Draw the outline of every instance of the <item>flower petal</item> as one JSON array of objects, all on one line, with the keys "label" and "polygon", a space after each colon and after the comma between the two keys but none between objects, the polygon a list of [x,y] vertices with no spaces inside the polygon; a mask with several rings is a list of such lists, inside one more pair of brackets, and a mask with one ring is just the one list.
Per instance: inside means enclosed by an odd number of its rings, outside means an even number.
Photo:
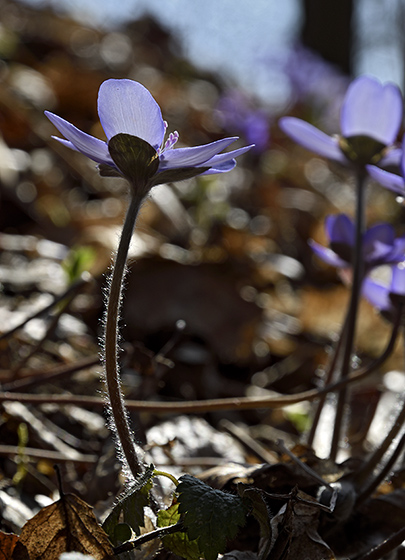
[{"label": "flower petal", "polygon": [[391,225],[386,223],[381,223],[371,227],[365,232],[363,240],[363,249],[365,254],[371,253],[375,250],[375,246],[377,243],[386,247],[387,251],[391,250],[394,243],[395,237],[395,233]]},{"label": "flower petal", "polygon": [[386,262],[393,263],[397,263],[405,261],[405,237],[402,236],[394,240],[394,243],[390,253],[386,258]]},{"label": "flower petal", "polygon": [[331,249],[323,246],[310,239],[309,244],[311,248],[318,257],[326,263],[332,266],[339,268],[346,268],[351,265],[346,261],[342,259]]},{"label": "flower petal", "polygon": [[219,173],[223,173],[231,171],[236,165],[236,159],[232,159],[220,164],[216,164],[215,166],[211,167],[206,171],[200,174],[203,175],[209,175]]},{"label": "flower petal", "polygon": [[400,147],[393,147],[387,150],[379,162],[380,167],[396,166],[400,167],[403,151]]},{"label": "flower petal", "polygon": [[344,155],[339,146],[338,139],[327,135],[312,125],[295,117],[283,117],[279,122],[280,128],[292,139],[307,149],[320,155],[347,165],[347,160]]},{"label": "flower petal", "polygon": [[325,220],[325,229],[331,243],[338,243],[353,247],[355,239],[355,228],[351,219],[345,214],[335,214],[333,215],[328,215]]},{"label": "flower petal", "polygon": [[341,111],[341,131],[343,136],[347,138],[361,135],[368,136],[386,145],[392,144],[396,138],[402,121],[402,98],[399,88],[393,84],[382,84],[377,80],[368,76],[362,76],[352,82],[347,91]]},{"label": "flower petal", "polygon": [[169,149],[161,153],[160,158],[160,166],[159,170],[181,167],[195,167],[202,166],[229,145],[238,139],[238,137],[233,137],[231,138],[225,138],[205,145],[186,148]]},{"label": "flower petal", "polygon": [[221,165],[225,163],[230,160],[234,159],[250,150],[254,145],[251,145],[244,147],[231,151],[216,155],[204,162],[204,166],[208,165],[214,167]]},{"label": "flower petal", "polygon": [[392,272],[392,276],[390,290],[391,293],[404,296],[405,294],[405,268],[402,263],[401,265],[393,267]]},{"label": "flower petal", "polygon": [[83,132],[67,121],[56,115],[45,110],[45,115],[64,136],[67,140],[57,138],[61,143],[70,148],[75,149],[91,159],[99,163],[102,163],[116,167],[109,153],[107,144],[104,142],[94,137]]},{"label": "flower petal", "polygon": [[389,296],[390,289],[385,285],[376,282],[368,278],[363,282],[362,293],[365,298],[375,307],[380,310],[389,311],[391,307],[391,302]]},{"label": "flower petal", "polygon": [[402,177],[398,175],[381,169],[375,166],[367,165],[366,167],[369,174],[372,178],[383,186],[402,196],[405,196],[405,181]]},{"label": "flower petal", "polygon": [[108,140],[120,133],[127,133],[145,140],[156,150],[162,145],[165,129],[160,107],[147,89],[139,83],[131,80],[123,79],[110,79],[103,82],[100,87],[98,97],[98,112],[101,123]]}]

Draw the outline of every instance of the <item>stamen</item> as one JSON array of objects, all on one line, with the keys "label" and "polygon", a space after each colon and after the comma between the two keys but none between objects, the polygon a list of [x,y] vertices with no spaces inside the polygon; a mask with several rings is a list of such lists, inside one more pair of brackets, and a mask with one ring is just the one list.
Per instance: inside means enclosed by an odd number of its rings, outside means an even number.
[{"label": "stamen", "polygon": [[164,150],[170,149],[175,145],[179,138],[179,133],[176,131],[172,133],[171,132],[164,146]]}]

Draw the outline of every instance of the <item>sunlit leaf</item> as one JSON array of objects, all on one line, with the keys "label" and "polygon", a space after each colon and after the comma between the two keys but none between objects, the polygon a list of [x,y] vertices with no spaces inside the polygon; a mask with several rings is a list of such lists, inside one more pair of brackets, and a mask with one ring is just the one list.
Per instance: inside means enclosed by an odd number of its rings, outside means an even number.
[{"label": "sunlit leaf", "polygon": [[215,560],[218,554],[225,551],[227,540],[235,537],[240,526],[244,526],[248,510],[240,496],[214,489],[203,482],[189,475],[183,475],[177,488],[180,503],[178,511],[184,515],[183,522],[190,539],[198,541],[198,545],[207,560]]},{"label": "sunlit leaf", "polygon": [[[186,532],[179,532],[163,537],[162,541],[164,546],[175,554],[188,560],[196,560],[200,558],[201,554],[196,540],[190,540]],[[166,527],[177,523],[181,518],[178,508],[179,504],[175,503],[166,510],[161,510],[158,512],[157,521],[159,527]]]},{"label": "sunlit leaf", "polygon": [[93,556],[95,560],[111,560],[113,556],[113,550],[106,534],[97,521],[90,506],[85,502],[73,494],[64,494],[58,501],[44,508],[24,525],[21,532],[20,538],[16,545],[11,560],[58,560],[61,553],[74,551]]}]

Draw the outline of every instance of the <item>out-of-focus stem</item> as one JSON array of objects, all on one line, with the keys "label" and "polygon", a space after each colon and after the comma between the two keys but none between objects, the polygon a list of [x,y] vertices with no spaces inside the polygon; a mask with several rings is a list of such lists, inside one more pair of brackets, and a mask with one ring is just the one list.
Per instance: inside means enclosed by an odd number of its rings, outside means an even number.
[{"label": "out-of-focus stem", "polygon": [[132,476],[136,477],[145,469],[142,460],[142,451],[136,443],[129,425],[127,412],[125,408],[120,385],[118,358],[118,326],[122,292],[122,285],[125,272],[128,251],[137,216],[143,199],[138,196],[136,188],[131,191],[131,201],[125,219],[118,248],[116,255],[110,282],[105,323],[104,353],[105,378],[112,415],[110,422],[111,427],[116,431],[117,443],[121,448],[125,462]]},{"label": "out-of-focus stem", "polygon": [[[363,241],[365,226],[365,173],[364,169],[360,168],[357,173],[357,192],[356,205],[355,228],[355,242],[352,260],[352,270],[353,272],[351,296],[347,316],[347,327],[345,335],[345,345],[343,353],[340,378],[345,379],[350,372],[351,360],[354,343],[358,307],[361,293],[361,288],[364,274]],[[330,457],[331,460],[336,460],[341,435],[345,409],[347,401],[347,388],[343,387],[340,391],[338,397],[333,435],[331,444]]]},{"label": "out-of-focus stem", "polygon": [[[333,355],[328,367],[328,369],[324,384],[326,386],[332,382],[334,372],[335,373],[345,336],[347,321],[347,316],[341,330],[337,343],[333,351]],[[307,438],[307,445],[312,446],[313,444],[323,408],[326,402],[327,394],[323,394],[319,399],[317,403],[310,431]]]}]

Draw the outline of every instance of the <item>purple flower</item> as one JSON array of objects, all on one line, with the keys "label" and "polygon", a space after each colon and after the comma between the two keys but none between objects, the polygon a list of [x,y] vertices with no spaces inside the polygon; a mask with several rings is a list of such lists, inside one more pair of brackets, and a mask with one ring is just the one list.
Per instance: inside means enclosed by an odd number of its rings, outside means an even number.
[{"label": "purple flower", "polygon": [[310,124],[295,117],[285,117],[280,120],[280,128],[294,140],[306,148],[320,155],[347,165],[353,163],[361,164],[398,161],[399,155],[398,151],[392,154],[385,154],[384,150],[393,144],[396,139],[402,121],[402,98],[399,88],[391,83],[383,85],[374,78],[367,76],[361,76],[352,82],[347,91],[342,105],[340,118],[341,136],[329,136]]},{"label": "purple flower", "polygon": [[160,108],[148,90],[138,82],[126,79],[108,79],[101,84],[98,96],[98,115],[108,141],[100,140],[83,132],[70,123],[58,116],[49,112],[44,113],[66,139],[53,137],[66,146],[81,153],[100,164],[100,172],[105,175],[120,175],[132,180],[139,177],[139,171],[135,168],[144,167],[141,178],[148,182],[148,187],[165,182],[179,180],[200,174],[209,174],[227,172],[234,168],[236,164],[235,158],[249,150],[252,146],[245,147],[221,154],[219,153],[237,139],[236,137],[222,139],[205,145],[188,148],[173,149],[179,137],[177,132],[172,132],[164,143],[167,124],[163,119]]},{"label": "purple flower", "polygon": [[[325,227],[327,235],[329,239],[329,247],[325,247],[311,240],[310,244],[315,254],[325,262],[333,266],[344,269],[352,266],[352,256],[355,243],[355,226],[351,219],[345,214],[329,215],[325,221]],[[385,264],[395,264],[405,260],[405,237],[395,238],[394,230],[389,224],[383,223],[372,226],[366,231],[363,238],[363,252],[366,272],[374,267]]]},{"label": "purple flower", "polygon": [[390,282],[389,284],[378,282],[368,277],[364,282],[362,291],[363,295],[371,304],[382,312],[390,315],[394,313],[397,307],[397,303],[400,301],[405,305],[405,267],[403,262],[391,268],[392,272]]},{"label": "purple flower", "polygon": [[399,164],[401,176],[381,169],[375,166],[369,165],[367,166],[367,170],[370,176],[378,182],[383,186],[391,190],[400,195],[405,196],[405,134],[402,141],[402,151],[401,158]]},{"label": "purple flower", "polygon": [[[292,102],[296,103],[300,101],[317,105],[317,109],[323,109],[330,105],[334,105],[336,97],[341,98],[346,90],[348,81],[347,77],[339,72],[338,68],[327,62],[313,51],[298,42],[284,56],[283,64],[282,68],[287,78],[289,79],[293,97]],[[330,95],[331,88],[333,88],[334,96]]]},{"label": "purple flower", "polygon": [[263,109],[255,108],[247,97],[237,91],[231,91],[220,99],[217,107],[219,119],[223,127],[231,131],[236,131],[244,135],[247,141],[255,145],[254,150],[259,153],[263,152],[268,146],[270,137],[269,130],[269,117]]}]

